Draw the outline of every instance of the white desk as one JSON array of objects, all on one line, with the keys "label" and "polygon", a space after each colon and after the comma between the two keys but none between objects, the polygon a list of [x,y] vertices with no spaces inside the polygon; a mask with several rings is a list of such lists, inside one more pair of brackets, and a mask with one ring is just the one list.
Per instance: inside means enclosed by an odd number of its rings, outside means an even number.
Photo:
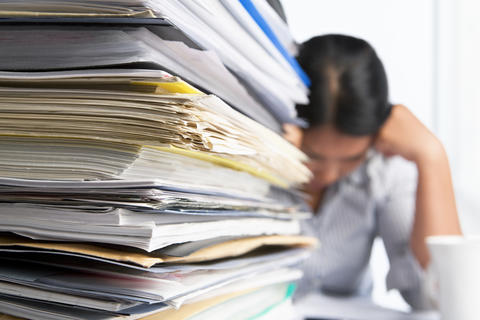
[{"label": "white desk", "polygon": [[311,294],[295,302],[295,311],[299,319],[307,318],[353,320],[440,320],[440,315],[436,312],[422,312],[408,313],[386,308],[376,305],[370,300],[366,298],[348,297],[334,297],[317,294]]}]

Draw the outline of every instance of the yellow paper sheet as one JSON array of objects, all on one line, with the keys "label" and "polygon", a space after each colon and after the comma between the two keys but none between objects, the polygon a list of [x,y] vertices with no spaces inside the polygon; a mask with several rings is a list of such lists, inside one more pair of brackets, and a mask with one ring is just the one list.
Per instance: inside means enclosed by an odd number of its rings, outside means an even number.
[{"label": "yellow paper sheet", "polygon": [[66,252],[82,254],[112,260],[123,262],[128,262],[143,266],[144,267],[150,267],[156,264],[164,262],[161,256],[148,253],[136,253],[93,245],[81,243],[55,242],[43,242],[32,240],[26,240],[26,238],[1,236],[0,239],[0,247],[9,246],[18,246]]},{"label": "yellow paper sheet", "polygon": [[218,165],[230,168],[235,170],[242,171],[246,172],[263,179],[273,184],[274,185],[286,188],[288,185],[287,183],[273,175],[269,173],[255,168],[246,164],[235,161],[217,156],[202,152],[183,149],[176,147],[172,146],[168,147],[152,146],[144,146],[150,148],[157,149],[163,151],[174,153],[201,160],[206,161]]},{"label": "yellow paper sheet", "polygon": [[131,81],[131,84],[141,86],[150,86],[156,88],[155,93],[163,94],[168,93],[174,93],[195,94],[201,94],[202,92],[198,90],[194,87],[183,81],[169,82],[160,82],[138,81]]},{"label": "yellow paper sheet", "polygon": [[263,246],[277,246],[300,247],[311,247],[316,246],[318,242],[316,238],[303,236],[294,236],[275,235],[271,236],[263,236],[244,238],[232,240],[210,246],[196,251],[185,257],[170,257],[165,260],[167,262],[177,262],[187,263],[208,261],[222,258],[226,258],[238,256],[245,254]]}]

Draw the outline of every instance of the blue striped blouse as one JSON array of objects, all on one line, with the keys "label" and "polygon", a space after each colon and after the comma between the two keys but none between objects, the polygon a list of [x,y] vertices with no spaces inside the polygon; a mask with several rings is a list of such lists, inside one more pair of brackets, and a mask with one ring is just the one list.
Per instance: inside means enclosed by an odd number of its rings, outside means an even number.
[{"label": "blue striped blouse", "polygon": [[429,306],[424,293],[424,272],[411,252],[409,243],[415,210],[415,196],[417,181],[417,173],[415,165],[399,157],[386,159],[372,149],[364,164],[349,175],[328,188],[320,208],[314,216],[303,223],[304,233],[318,237],[321,245],[304,264],[304,277],[299,284],[298,295],[300,296],[310,291],[320,290],[326,293],[341,294],[356,294],[365,295],[371,292],[372,283],[369,267],[369,260],[373,241],[377,236],[382,237],[390,264],[390,269],[387,275],[386,282],[388,289],[398,289],[406,301],[415,309],[422,309]]}]

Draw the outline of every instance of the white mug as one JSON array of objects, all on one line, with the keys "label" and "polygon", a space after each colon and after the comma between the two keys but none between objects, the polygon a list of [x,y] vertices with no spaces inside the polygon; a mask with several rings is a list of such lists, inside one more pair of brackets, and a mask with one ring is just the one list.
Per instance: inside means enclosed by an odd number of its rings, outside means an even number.
[{"label": "white mug", "polygon": [[431,271],[436,279],[438,292],[437,296],[439,309],[442,316],[442,320],[480,320],[480,236],[433,236],[426,239],[431,256]]}]

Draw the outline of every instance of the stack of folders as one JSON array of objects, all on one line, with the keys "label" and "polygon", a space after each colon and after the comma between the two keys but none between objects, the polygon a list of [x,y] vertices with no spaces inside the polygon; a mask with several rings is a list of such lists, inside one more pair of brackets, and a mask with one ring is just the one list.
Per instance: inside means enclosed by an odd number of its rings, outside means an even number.
[{"label": "stack of folders", "polygon": [[[311,172],[303,165],[306,156],[263,123],[279,124],[278,119],[245,84],[248,80],[233,74],[216,52],[191,48],[180,42],[163,39],[158,35],[164,31],[133,27],[125,28],[67,25],[45,25],[18,25],[0,28],[0,188],[0,313],[31,319],[276,319],[287,316],[295,282],[303,275],[296,265],[308,256],[308,249],[316,245],[315,239],[300,235],[299,220],[309,217],[299,186],[309,180]],[[158,17],[159,3],[174,11],[169,1],[32,1],[0,1],[0,14],[50,16],[68,11],[77,18],[98,11],[124,16]],[[223,1],[211,1],[218,10]],[[191,1],[204,6],[203,1]]]},{"label": "stack of folders", "polygon": [[[50,21],[48,25],[35,24],[35,32],[31,32],[31,26],[11,26],[0,29],[2,48],[0,52],[0,70],[54,70],[128,64],[135,63],[169,71],[205,90],[218,96],[239,111],[277,132],[281,130],[281,123],[296,121],[295,104],[307,102],[309,80],[294,58],[295,45],[286,25],[265,0],[0,0],[0,20],[34,18],[33,21]],[[79,27],[78,24],[60,27],[50,24],[55,19],[59,21],[101,21],[103,26],[100,30],[91,26]],[[173,24],[175,28],[137,27],[140,21],[153,21],[160,18]],[[193,50],[177,40],[185,40],[185,35],[200,48],[207,51]],[[117,24],[105,27],[107,21],[129,22],[123,27]],[[183,37],[173,30],[181,31]]]}]

